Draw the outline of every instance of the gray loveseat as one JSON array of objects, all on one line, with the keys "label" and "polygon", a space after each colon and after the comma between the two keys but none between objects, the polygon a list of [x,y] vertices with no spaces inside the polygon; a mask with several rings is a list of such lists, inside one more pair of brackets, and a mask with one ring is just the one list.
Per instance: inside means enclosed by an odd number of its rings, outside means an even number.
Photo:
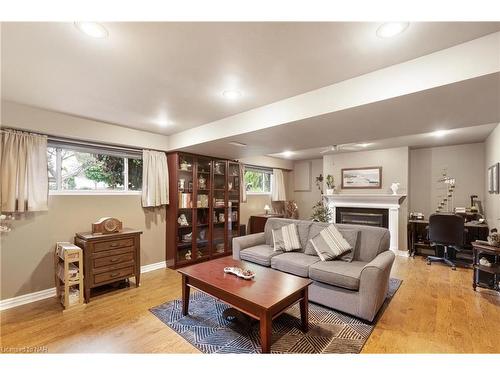
[{"label": "gray loveseat", "polygon": [[[304,253],[308,241],[329,224],[308,221],[276,218],[269,218],[266,224],[264,232],[235,238],[233,240],[233,258],[251,262],[302,277],[309,277],[313,282],[309,288],[309,300],[372,322],[383,303],[388,289],[390,271],[395,258],[393,252],[389,250],[390,235],[388,229],[367,226],[340,224],[336,225],[340,232],[344,229],[359,230],[357,241],[354,248],[353,261],[336,260],[323,262],[315,255],[308,255]],[[295,252],[274,252],[273,247],[272,229],[276,229],[293,222],[297,224],[302,250]]]}]

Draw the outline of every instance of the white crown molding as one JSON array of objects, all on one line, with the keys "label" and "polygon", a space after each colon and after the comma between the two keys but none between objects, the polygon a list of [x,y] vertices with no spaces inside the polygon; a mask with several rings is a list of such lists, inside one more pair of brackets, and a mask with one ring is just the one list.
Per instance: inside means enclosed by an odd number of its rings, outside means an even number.
[{"label": "white crown molding", "polygon": [[[55,287],[47,289],[19,296],[3,300],[0,300],[0,311],[6,310],[12,308],[34,302],[45,299],[55,297],[56,293]],[[166,261],[141,266],[141,274],[149,272],[160,269],[166,268]]]}]

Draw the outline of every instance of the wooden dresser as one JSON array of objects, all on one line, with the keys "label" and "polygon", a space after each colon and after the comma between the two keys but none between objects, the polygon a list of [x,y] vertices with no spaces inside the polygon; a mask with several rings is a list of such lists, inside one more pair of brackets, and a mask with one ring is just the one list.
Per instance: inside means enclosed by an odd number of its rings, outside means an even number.
[{"label": "wooden dresser", "polygon": [[260,215],[254,215],[250,217],[249,222],[249,234],[259,233],[260,232],[264,232],[265,225],[268,219],[271,218],[283,218],[284,216],[280,214],[264,214]]},{"label": "wooden dresser", "polygon": [[92,288],[119,281],[134,276],[136,287],[138,287],[140,282],[140,237],[142,231],[125,228],[120,233],[106,234],[93,234],[89,232],[76,233],[75,238],[75,244],[83,249],[84,261],[84,292],[85,302],[88,303],[90,298],[90,292]]}]

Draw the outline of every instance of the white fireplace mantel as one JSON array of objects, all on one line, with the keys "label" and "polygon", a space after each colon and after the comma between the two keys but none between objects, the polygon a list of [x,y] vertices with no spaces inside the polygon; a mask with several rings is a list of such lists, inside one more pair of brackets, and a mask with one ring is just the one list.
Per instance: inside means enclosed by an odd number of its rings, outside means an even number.
[{"label": "white fireplace mantel", "polygon": [[334,194],[332,195],[324,195],[328,205],[333,211],[333,217],[335,222],[336,214],[336,207],[378,208],[387,209],[389,214],[388,217],[388,224],[391,237],[390,242],[390,250],[399,250],[399,211],[401,203],[405,200],[406,195],[380,194]]}]

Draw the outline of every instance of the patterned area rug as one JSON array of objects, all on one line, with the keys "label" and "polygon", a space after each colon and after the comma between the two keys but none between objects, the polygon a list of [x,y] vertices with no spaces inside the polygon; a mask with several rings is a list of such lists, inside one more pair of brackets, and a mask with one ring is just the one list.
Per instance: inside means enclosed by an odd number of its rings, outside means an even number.
[{"label": "patterned area rug", "polygon": [[[271,353],[359,353],[374,328],[377,321],[403,281],[391,278],[387,297],[374,322],[370,324],[352,316],[311,303],[309,303],[309,331],[305,335],[300,329],[300,311],[297,303],[273,321]],[[203,353],[260,353],[260,338],[258,321],[250,318],[247,322],[229,321],[223,317],[223,313],[229,306],[219,300],[198,291],[192,289],[188,316],[183,316],[181,310],[182,304],[181,300],[174,300],[150,309],[152,313]]]}]

